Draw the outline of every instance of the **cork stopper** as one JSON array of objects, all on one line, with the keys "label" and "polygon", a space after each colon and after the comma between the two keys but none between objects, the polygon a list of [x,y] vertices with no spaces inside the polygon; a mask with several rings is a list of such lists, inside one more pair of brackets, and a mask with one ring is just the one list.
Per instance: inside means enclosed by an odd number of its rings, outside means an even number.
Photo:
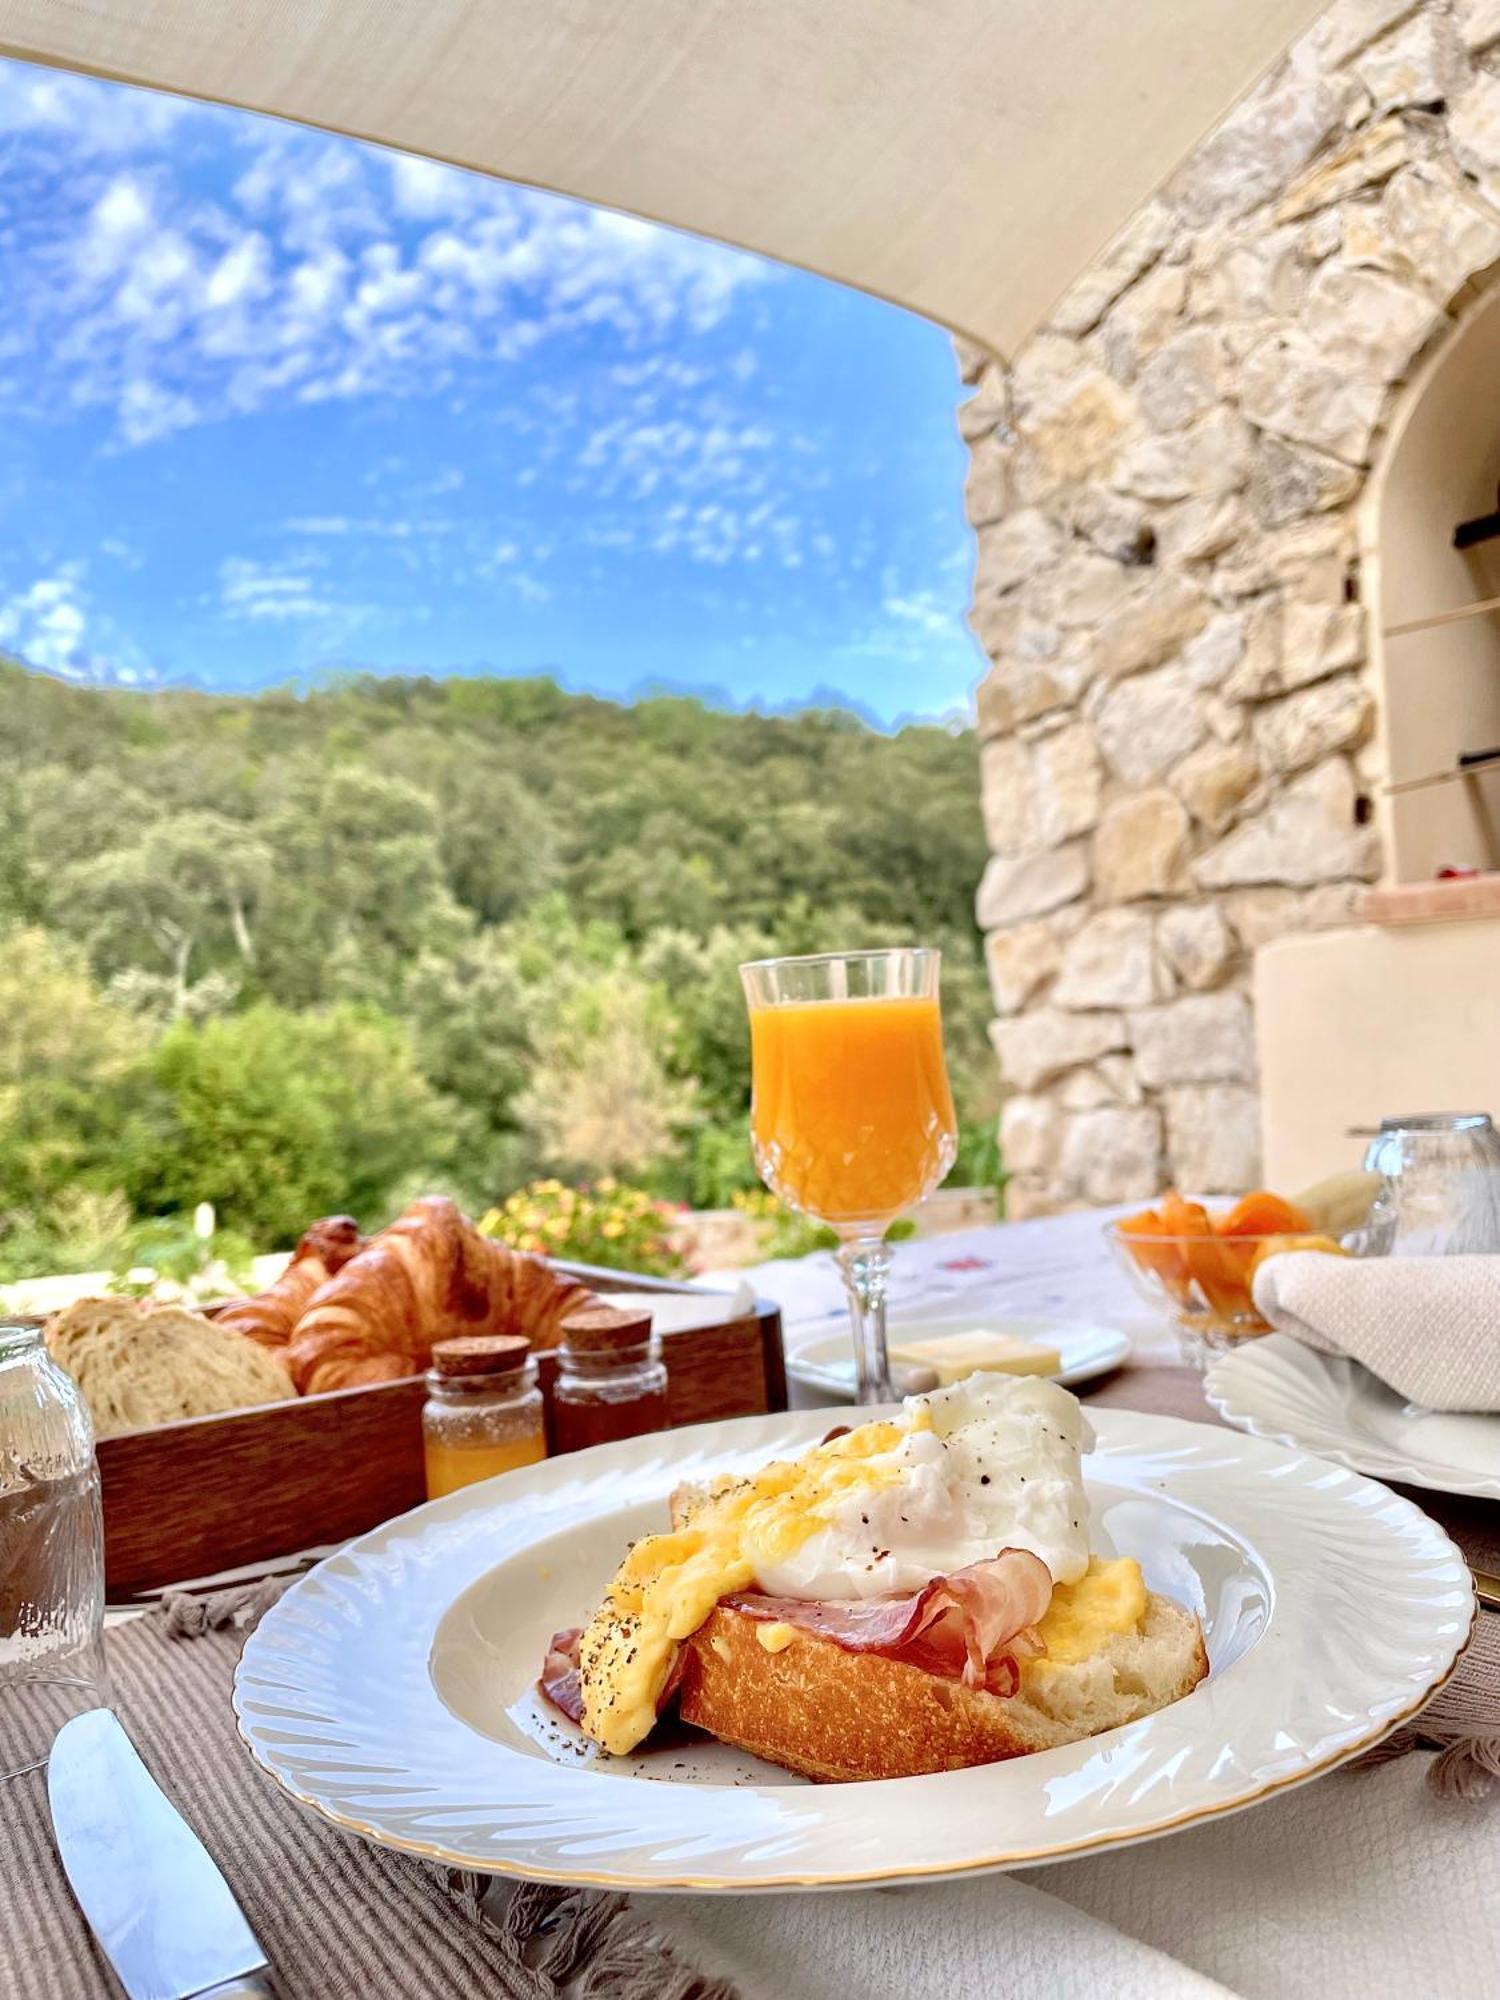
[{"label": "cork stopper", "polygon": [[573,1352],[601,1355],[620,1352],[646,1345],[651,1337],[652,1317],[649,1312],[629,1311],[597,1302],[571,1313],[561,1324],[562,1345]]},{"label": "cork stopper", "polygon": [[435,1343],[432,1349],[431,1365],[434,1373],[445,1378],[500,1374],[520,1370],[530,1352],[530,1342],[523,1335],[455,1337]]}]

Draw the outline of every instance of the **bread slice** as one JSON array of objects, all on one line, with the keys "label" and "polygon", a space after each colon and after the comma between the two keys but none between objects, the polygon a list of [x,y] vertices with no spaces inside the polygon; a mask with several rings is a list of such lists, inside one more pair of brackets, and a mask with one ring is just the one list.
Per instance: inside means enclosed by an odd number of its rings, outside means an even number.
[{"label": "bread slice", "polygon": [[173,1307],[153,1308],[135,1300],[103,1297],[82,1299],[51,1318],[45,1330],[46,1344],[54,1359],[74,1378],[90,1407],[97,1436],[104,1437],[182,1419],[289,1399],[295,1394],[287,1370],[274,1355],[245,1336],[193,1312]]},{"label": "bread slice", "polygon": [[1112,1636],[1096,1654],[1077,1664],[1028,1661],[1016,1696],[1004,1699],[895,1660],[843,1648],[823,1636],[796,1627],[784,1649],[772,1652],[760,1640],[765,1625],[721,1604],[686,1643],[679,1712],[684,1720],[741,1749],[814,1779],[836,1781],[883,1779],[975,1766],[1065,1744],[1134,1720],[1184,1696],[1206,1676],[1209,1665],[1198,1619],[1153,1592],[1140,1631]]}]

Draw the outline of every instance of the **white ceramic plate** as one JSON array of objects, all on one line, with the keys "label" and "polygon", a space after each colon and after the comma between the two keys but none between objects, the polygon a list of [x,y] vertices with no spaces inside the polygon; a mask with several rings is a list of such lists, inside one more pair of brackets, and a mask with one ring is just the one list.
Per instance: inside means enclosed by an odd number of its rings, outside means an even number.
[{"label": "white ceramic plate", "polygon": [[1323,1355],[1287,1335],[1272,1334],[1247,1343],[1214,1361],[1205,1377],[1206,1398],[1228,1423],[1259,1437],[1307,1450],[1351,1469],[1436,1491],[1500,1499],[1500,1416],[1431,1412],[1415,1407],[1349,1358]]},{"label": "white ceramic plate", "polygon": [[1149,1718],[1085,1742],[991,1766],[880,1783],[809,1785],[702,1738],[625,1760],[603,1760],[534,1691],[548,1634],[587,1617],[630,1538],[663,1525],[670,1488],[718,1472],[747,1472],[824,1434],[826,1409],[706,1425],[553,1460],[437,1500],[366,1535],[301,1579],[265,1617],[245,1647],[234,1686],[240,1729],[253,1753],[293,1796],[348,1831],[453,1865],[512,1876],[633,1889],[755,1890],[885,1884],[1031,1864],[1142,1839],[1236,1809],[1326,1770],[1387,1733],[1450,1672],[1475,1612],[1471,1580],[1457,1549],[1410,1503],[1347,1471],[1220,1428],[1108,1408],[1090,1413],[1101,1442],[1087,1464],[1096,1550],[1138,1556],[1151,1586],[1199,1611],[1214,1671],[1190,1696]]},{"label": "white ceramic plate", "polygon": [[[891,1347],[975,1328],[1006,1334],[1056,1349],[1063,1365],[1052,1378],[1067,1386],[1087,1381],[1119,1365],[1131,1353],[1131,1336],[1114,1327],[1090,1321],[1064,1321],[1049,1317],[1000,1314],[977,1308],[969,1312],[950,1311],[939,1316],[903,1317],[891,1325],[889,1337]],[[845,1317],[834,1331],[816,1336],[786,1355],[787,1374],[805,1386],[846,1398],[853,1395],[855,1377],[850,1326]]]}]

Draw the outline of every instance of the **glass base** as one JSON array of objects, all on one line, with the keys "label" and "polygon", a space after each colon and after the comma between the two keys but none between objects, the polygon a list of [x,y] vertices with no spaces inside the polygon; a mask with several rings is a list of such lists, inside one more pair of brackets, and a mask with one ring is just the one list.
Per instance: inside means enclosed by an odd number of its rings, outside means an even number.
[{"label": "glass base", "polygon": [[58,1731],[71,1718],[92,1709],[111,1705],[108,1678],[101,1658],[96,1672],[7,1675],[0,1678],[0,1785],[45,1766]]}]

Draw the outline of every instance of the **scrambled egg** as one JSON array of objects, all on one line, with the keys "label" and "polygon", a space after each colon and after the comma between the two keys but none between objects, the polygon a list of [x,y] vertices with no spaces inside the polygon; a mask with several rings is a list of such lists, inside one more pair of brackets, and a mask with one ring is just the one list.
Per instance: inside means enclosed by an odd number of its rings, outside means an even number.
[{"label": "scrambled egg", "polygon": [[1044,1659],[1028,1663],[1028,1671],[1051,1664],[1071,1664],[1091,1657],[1110,1636],[1138,1629],[1147,1611],[1147,1591],[1139,1564],[1131,1558],[1111,1560],[1093,1556],[1084,1577],[1072,1584],[1058,1584],[1038,1630],[1047,1650]]},{"label": "scrambled egg", "polygon": [[901,1480],[901,1466],[869,1463],[895,1450],[914,1428],[930,1427],[930,1417],[921,1410],[912,1423],[873,1422],[818,1447],[798,1461],[774,1461],[749,1480],[702,1506],[685,1528],[641,1539],[628,1553],[580,1643],[580,1677],[586,1733],[614,1754],[626,1754],[649,1734],[678,1643],[696,1631],[724,1595],[747,1588],[755,1581],[757,1556],[783,1561],[826,1524],[831,1506],[854,1491],[872,1492]]}]

